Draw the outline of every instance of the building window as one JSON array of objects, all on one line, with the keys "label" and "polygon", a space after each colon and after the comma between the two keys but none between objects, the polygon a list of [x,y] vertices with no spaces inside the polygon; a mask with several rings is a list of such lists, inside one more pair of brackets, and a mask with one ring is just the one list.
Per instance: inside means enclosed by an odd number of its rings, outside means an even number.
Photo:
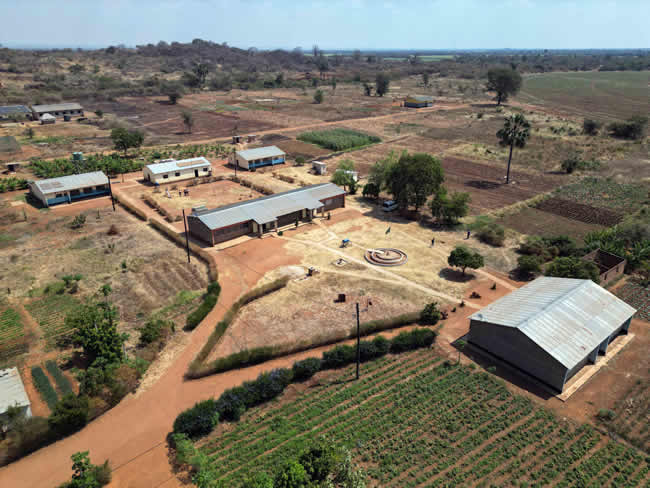
[{"label": "building window", "polygon": [[84,193],[90,193],[94,190],[93,189],[92,187],[86,187],[88,188],[83,188],[82,191]]},{"label": "building window", "polygon": [[328,199],[325,201],[325,205],[329,205],[331,204],[333,200],[332,199]]},{"label": "building window", "polygon": [[58,194],[55,194],[55,198],[59,198],[64,197],[64,194],[60,193],[56,193]]},{"label": "building window", "polygon": [[180,177],[181,175],[181,173],[179,172],[175,172],[175,177]]},{"label": "building window", "polygon": [[203,169],[204,172],[207,172],[208,170],[207,166],[206,168],[205,166]]},{"label": "building window", "polygon": [[168,174],[164,174],[163,177],[163,179],[168,179],[169,175]]}]

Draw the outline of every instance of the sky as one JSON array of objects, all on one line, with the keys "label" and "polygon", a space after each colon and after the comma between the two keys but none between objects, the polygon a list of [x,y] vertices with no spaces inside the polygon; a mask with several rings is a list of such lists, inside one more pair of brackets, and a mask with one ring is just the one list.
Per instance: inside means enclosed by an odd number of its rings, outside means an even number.
[{"label": "sky", "polygon": [[315,43],[322,49],[515,49],[650,48],[650,0],[398,0],[320,0],[29,0],[0,0],[0,44],[9,47],[102,47],[121,44],[129,46],[166,41],[187,42],[199,38],[243,48],[294,48],[300,46],[308,51]]}]

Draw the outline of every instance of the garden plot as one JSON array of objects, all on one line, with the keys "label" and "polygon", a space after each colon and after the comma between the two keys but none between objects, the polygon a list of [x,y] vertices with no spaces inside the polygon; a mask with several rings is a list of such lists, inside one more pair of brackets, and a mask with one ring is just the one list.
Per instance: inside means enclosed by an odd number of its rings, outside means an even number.
[{"label": "garden plot", "polygon": [[306,386],[296,385],[277,402],[250,410],[235,426],[221,424],[210,437],[197,443],[200,450],[209,457],[212,468],[223,483],[236,487],[240,486],[244,475],[262,471],[271,474],[289,458],[297,456],[320,436],[325,436],[333,445],[351,448],[357,463],[362,461],[372,487],[512,486],[524,483],[537,486],[566,486],[575,481],[582,486],[603,486],[611,481],[612,486],[641,487],[645,485],[649,471],[648,461],[641,451],[609,439],[589,425],[577,425],[558,418],[526,398],[513,394],[492,375],[442,360],[427,350],[397,356],[390,356],[363,365],[361,381],[350,381],[354,376],[354,366],[330,373],[321,373]]},{"label": "garden plot", "polygon": [[27,351],[27,342],[25,336],[24,325],[21,317],[18,311],[13,307],[6,303],[0,302],[0,363],[3,363]]},{"label": "garden plot", "polygon": [[567,185],[557,189],[555,193],[559,197],[567,199],[587,205],[591,205],[595,207],[606,208],[618,213],[632,213],[638,209],[648,201],[648,193],[649,189],[648,185],[633,183],[619,183],[611,179],[597,178],[589,177],[572,184]]},{"label": "garden plot", "polygon": [[635,317],[650,322],[650,289],[645,287],[631,279],[628,279],[623,285],[615,289],[614,293],[621,299],[637,310]]},{"label": "garden plot", "polygon": [[557,215],[588,224],[594,224],[607,227],[616,225],[623,217],[623,215],[608,209],[595,207],[574,201],[556,197],[551,197],[540,202],[535,206],[538,210]]}]

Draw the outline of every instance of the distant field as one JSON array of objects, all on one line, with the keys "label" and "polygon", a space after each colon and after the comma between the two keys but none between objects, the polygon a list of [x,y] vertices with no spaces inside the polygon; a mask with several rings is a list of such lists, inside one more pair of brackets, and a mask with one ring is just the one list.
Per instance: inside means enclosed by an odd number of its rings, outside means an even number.
[{"label": "distant field", "polygon": [[[445,59],[452,59],[456,56],[452,55],[423,55],[417,57],[424,62],[433,62]],[[385,57],[384,60],[391,61],[403,61],[407,59],[407,57]]]},{"label": "distant field", "polygon": [[649,71],[636,72],[632,71],[622,72],[559,72],[530,75],[525,77],[522,89],[518,98],[522,101],[546,105],[575,112],[581,115],[588,116],[599,119],[625,118],[638,114],[647,114],[648,100],[648,80],[650,75]]}]

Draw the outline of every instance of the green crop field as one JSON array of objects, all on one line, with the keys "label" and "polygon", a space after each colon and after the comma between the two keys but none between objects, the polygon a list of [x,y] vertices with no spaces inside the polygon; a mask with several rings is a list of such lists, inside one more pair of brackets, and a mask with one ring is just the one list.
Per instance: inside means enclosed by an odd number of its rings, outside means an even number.
[{"label": "green crop field", "polygon": [[622,71],[620,72],[555,72],[529,75],[525,77],[521,92],[518,98],[524,101],[570,110],[584,116],[599,119],[610,119],[614,118],[623,119],[637,114],[646,115],[648,103],[648,80],[650,72],[646,71]]},{"label": "green crop field", "polygon": [[650,415],[650,381],[639,379],[619,402],[614,407],[615,418],[610,421],[605,420],[604,425],[615,432],[619,435],[646,452],[650,452],[650,423],[648,419]]},{"label": "green crop field", "polygon": [[298,135],[297,139],[301,141],[311,143],[335,151],[342,151],[354,148],[360,147],[379,142],[382,140],[378,137],[369,135],[362,132],[341,128],[337,128],[327,130],[306,132]]},{"label": "green crop field", "polygon": [[580,203],[598,207],[608,208],[623,213],[632,213],[637,210],[648,201],[648,187],[644,185],[627,183],[619,183],[611,179],[597,178],[589,177],[591,178],[585,178],[574,184],[566,185],[555,190],[557,196],[575,201]]},{"label": "green crop field", "polygon": [[251,410],[236,424],[218,427],[211,436],[196,444],[206,454],[224,486],[240,486],[245,475],[263,470],[270,474],[287,459],[296,456],[320,435],[336,445],[349,447],[368,473],[371,486],[391,487],[510,486],[604,487],[628,487],[645,486],[650,470],[647,457],[637,450],[609,439],[589,425],[578,425],[559,419],[527,398],[510,393],[502,381],[489,374],[442,360],[426,350],[412,353],[386,357],[362,366],[362,381],[353,381],[353,368],[346,368],[321,377],[316,384],[288,401],[279,400],[269,405]]},{"label": "green crop field", "polygon": [[68,330],[64,322],[67,314],[79,305],[79,301],[73,297],[67,294],[58,294],[48,294],[32,300],[25,305],[26,309],[39,324],[45,335],[45,337],[51,346],[56,336],[60,335]]},{"label": "green crop field", "polygon": [[0,303],[0,361],[5,361],[10,359],[27,351],[27,346],[24,334],[24,326],[22,322],[20,314],[13,308],[4,303]]}]

